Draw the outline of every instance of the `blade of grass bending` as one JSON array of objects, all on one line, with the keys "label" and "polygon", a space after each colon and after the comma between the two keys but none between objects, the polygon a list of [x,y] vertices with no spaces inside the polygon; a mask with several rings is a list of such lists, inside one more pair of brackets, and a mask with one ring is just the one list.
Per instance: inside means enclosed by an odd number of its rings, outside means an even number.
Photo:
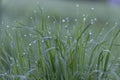
[{"label": "blade of grass bending", "polygon": [[[104,72],[102,76],[103,77],[105,77],[105,72],[107,71],[107,67],[109,60],[110,56],[110,52],[109,51],[106,56],[104,67]],[[111,41],[111,43],[109,49],[111,52],[112,47],[112,43],[113,44],[115,39],[116,39],[120,32],[120,31],[119,29]]]},{"label": "blade of grass bending", "polygon": [[89,23],[83,30],[80,35],[77,39],[77,42],[80,40],[83,34],[91,25],[91,23]]},{"label": "blade of grass bending", "polygon": [[103,55],[103,50],[102,50],[99,55],[98,57],[97,68],[98,72],[97,73],[97,77],[99,77],[99,72],[101,65],[100,65],[102,61],[103,63],[104,58],[103,60],[104,56]]},{"label": "blade of grass bending", "polygon": [[95,46],[91,53],[91,55],[89,61],[89,65],[90,67],[93,59],[93,57],[95,52],[98,47],[106,42],[107,41],[104,41],[100,43]]},{"label": "blade of grass bending", "polygon": [[118,26],[116,25],[114,26],[112,27],[114,28],[112,28],[107,32],[103,38],[102,42],[103,41],[105,40],[105,39],[109,34],[110,33]]}]

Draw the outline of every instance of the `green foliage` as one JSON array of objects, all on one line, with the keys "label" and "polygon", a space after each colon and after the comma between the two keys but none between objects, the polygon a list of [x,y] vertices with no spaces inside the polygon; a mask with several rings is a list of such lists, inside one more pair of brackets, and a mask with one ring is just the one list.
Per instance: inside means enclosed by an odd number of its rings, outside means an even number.
[{"label": "green foliage", "polygon": [[[94,24],[89,21],[87,23],[87,21],[83,19],[83,21],[73,22],[76,24],[71,25],[71,23],[61,18],[61,17],[53,23],[51,18],[49,21],[44,14],[44,12],[40,8],[42,17],[40,18],[37,14],[34,20],[33,16],[31,19],[28,19],[22,21],[24,22],[18,21],[17,21],[13,24],[6,27],[1,27],[2,31],[0,35],[0,80],[104,80],[108,79],[109,80],[120,79],[119,77],[120,75],[118,70],[119,70],[118,65],[115,67],[118,67],[113,70],[112,66],[113,67],[112,63],[116,64],[116,61],[115,61],[111,59],[112,51],[114,44],[115,40],[118,38],[120,30],[118,26],[109,30],[109,32],[108,29],[104,32],[108,31],[107,33],[106,33],[102,35],[100,34],[103,33],[104,29],[103,29],[97,33],[93,32],[91,33]],[[113,36],[110,36],[110,40],[106,39],[108,38],[106,37],[110,35],[111,32]],[[111,74],[116,73],[113,75]],[[32,27],[30,26],[33,25]]]}]

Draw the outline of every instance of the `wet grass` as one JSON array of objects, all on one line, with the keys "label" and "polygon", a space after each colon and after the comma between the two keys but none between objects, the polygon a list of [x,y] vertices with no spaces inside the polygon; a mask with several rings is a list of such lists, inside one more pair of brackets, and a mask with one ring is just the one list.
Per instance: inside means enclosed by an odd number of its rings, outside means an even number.
[{"label": "wet grass", "polygon": [[9,25],[4,23],[0,30],[0,80],[107,80],[119,80],[120,74],[120,67],[119,69],[120,64],[119,59],[120,59],[118,54],[119,50],[116,49],[119,48],[119,34],[120,32],[119,23],[112,23],[112,28],[108,28],[109,24],[103,24],[103,28],[96,31],[95,27],[99,21],[99,19],[96,23],[96,17],[90,18],[88,17],[91,17],[84,14],[82,17],[75,19],[77,18],[69,17],[59,16],[55,17],[51,16],[46,16],[43,10],[40,8],[39,13],[40,11],[39,15],[35,14],[30,17],[18,20]]}]

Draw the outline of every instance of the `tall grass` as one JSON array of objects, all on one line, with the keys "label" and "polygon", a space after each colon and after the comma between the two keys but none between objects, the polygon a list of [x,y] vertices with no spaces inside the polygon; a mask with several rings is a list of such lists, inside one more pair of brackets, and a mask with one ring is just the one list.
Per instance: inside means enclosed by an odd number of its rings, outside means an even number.
[{"label": "tall grass", "polygon": [[[84,20],[83,19],[83,23],[78,22],[74,25],[69,27],[70,22],[66,22],[66,20],[62,22],[62,18],[60,16],[60,20],[55,20],[53,24],[51,18],[49,23],[47,19],[42,12],[42,17],[40,21],[40,25],[39,23],[35,23],[36,17],[35,19],[31,18],[32,23],[22,22],[22,23],[18,21],[14,24],[3,28],[1,28],[0,41],[0,80],[106,80],[106,79],[110,80],[119,79],[120,74],[115,71],[114,74],[116,75],[110,75],[113,74],[112,70],[112,66],[110,60],[112,52],[112,49],[114,42],[119,35],[120,30],[113,31],[117,29],[110,29],[108,34],[104,34],[101,36],[102,31],[96,34],[93,32],[92,34],[90,31],[92,28],[93,24],[89,21],[89,23]],[[111,40],[110,41],[105,38],[109,35],[110,32],[114,34],[111,36]],[[33,23],[34,27],[28,27],[31,25],[28,25]],[[6,26],[6,24],[3,25]],[[106,46],[107,43],[107,48]]]}]

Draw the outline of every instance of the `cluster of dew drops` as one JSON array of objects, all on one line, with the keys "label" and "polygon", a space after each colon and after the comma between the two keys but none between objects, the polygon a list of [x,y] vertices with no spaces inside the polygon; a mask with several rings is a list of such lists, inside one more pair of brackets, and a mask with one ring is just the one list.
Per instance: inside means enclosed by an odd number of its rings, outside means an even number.
[{"label": "cluster of dew drops", "polygon": [[[62,21],[60,22],[65,23],[70,21],[69,18],[70,17],[67,17],[60,20]],[[85,22],[87,19],[88,15],[83,14],[82,17],[83,15],[83,21]],[[94,24],[95,21],[97,21],[97,18],[94,18],[89,21],[91,22],[89,23]],[[78,4],[77,3],[75,7],[78,8],[81,6]],[[33,10],[33,14],[34,12],[36,15],[37,11],[38,10]],[[47,17],[48,19],[52,18],[49,14]],[[77,22],[78,22],[78,18],[75,18],[74,21]],[[96,9],[92,7],[93,8],[89,8],[93,11]],[[92,32],[88,33],[91,35],[92,35]],[[31,42],[29,45],[30,46],[32,46]],[[53,21],[53,23],[56,23],[56,21]],[[36,43],[36,41],[33,41],[33,43]],[[66,28],[69,26],[65,25]],[[26,37],[26,34],[23,36]],[[39,2],[36,3],[39,4]],[[42,10],[44,9],[42,8],[41,8]],[[32,19],[32,17],[29,18]],[[44,42],[43,39],[42,42]],[[92,41],[92,40],[91,39],[91,41]]]}]

